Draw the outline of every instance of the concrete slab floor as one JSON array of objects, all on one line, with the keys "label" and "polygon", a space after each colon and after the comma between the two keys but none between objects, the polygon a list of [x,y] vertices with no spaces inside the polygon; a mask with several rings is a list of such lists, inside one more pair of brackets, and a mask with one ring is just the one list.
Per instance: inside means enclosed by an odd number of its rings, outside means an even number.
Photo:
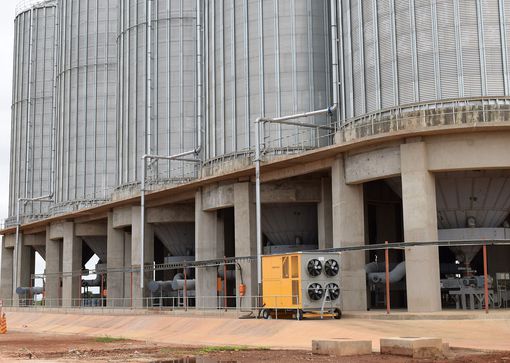
[{"label": "concrete slab floor", "polygon": [[281,320],[229,319],[213,317],[157,315],[100,315],[69,313],[63,314],[25,310],[7,312],[8,326],[10,330],[44,333],[75,334],[86,336],[109,336],[165,343],[188,345],[241,345],[291,349],[310,349],[312,340],[341,339],[372,340],[374,350],[378,351],[380,338],[396,336],[433,336],[441,338],[453,347],[487,350],[501,350],[510,351],[510,319],[434,320],[376,320],[351,318],[339,320]]}]

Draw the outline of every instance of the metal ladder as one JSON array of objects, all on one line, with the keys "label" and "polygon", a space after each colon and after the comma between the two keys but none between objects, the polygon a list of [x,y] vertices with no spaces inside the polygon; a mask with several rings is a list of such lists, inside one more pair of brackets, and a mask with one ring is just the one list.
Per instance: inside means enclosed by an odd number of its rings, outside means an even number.
[{"label": "metal ladder", "polygon": [[324,298],[322,302],[321,309],[321,314],[320,312],[321,320],[322,320],[324,316],[324,311],[326,303],[329,302],[331,306],[329,311],[332,312],[333,310],[333,302],[330,296],[329,289],[325,289],[325,294]]}]

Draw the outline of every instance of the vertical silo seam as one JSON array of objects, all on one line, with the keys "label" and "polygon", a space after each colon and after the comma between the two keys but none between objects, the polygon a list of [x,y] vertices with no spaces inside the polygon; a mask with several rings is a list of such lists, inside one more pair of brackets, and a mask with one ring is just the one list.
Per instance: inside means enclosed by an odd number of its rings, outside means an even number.
[{"label": "vertical silo seam", "polygon": [[483,19],[482,7],[481,0],[476,0],[476,9],[478,22],[478,34],[479,50],[480,64],[481,74],[480,72],[481,80],[481,91],[483,96],[487,96],[488,92],[487,91],[487,74],[485,54],[485,43]]},{"label": "vertical silo seam", "polygon": [[393,0],[388,0],[390,9],[390,21],[391,35],[392,57],[392,62],[393,84],[393,88],[394,102],[392,106],[398,105],[400,101],[400,91],[398,82],[399,78],[398,59],[397,29],[396,24],[395,8]]},{"label": "vertical silo seam", "polygon": [[502,60],[504,83],[504,91],[506,96],[510,95],[509,86],[508,61],[507,40],[506,27],[507,29],[506,16],[504,6],[504,0],[498,0],[499,16],[500,32],[501,44]]},{"label": "vertical silo seam", "polygon": [[359,79],[360,87],[360,96],[362,114],[367,112],[367,107],[366,78],[365,76],[366,68],[364,50],[364,42],[365,44],[364,35],[363,12],[363,5],[361,0],[356,0],[358,3],[358,31],[359,53],[359,72],[360,81]]},{"label": "vertical silo seam", "polygon": [[379,32],[378,15],[378,11],[377,0],[372,0],[373,29],[374,53],[374,61],[375,79],[376,101],[376,106],[378,110],[382,107],[381,92],[380,67],[379,44]]},{"label": "vertical silo seam", "polygon": [[347,32],[346,30],[347,38],[347,57],[349,66],[346,71],[348,75],[349,79],[349,87],[350,85],[349,94],[349,102],[346,102],[346,105],[348,105],[350,112],[348,115],[349,118],[354,116],[356,114],[354,104],[354,85],[353,62],[352,25],[352,21],[351,0],[347,0],[346,11],[346,18]]},{"label": "vertical silo seam", "polygon": [[454,10],[455,37],[455,41],[457,58],[458,85],[458,91],[461,98],[465,96],[464,89],[464,70],[462,52],[462,34],[460,24],[460,17],[459,0],[453,0]]},{"label": "vertical silo seam", "polygon": [[[216,99],[216,51],[215,53],[216,45],[216,19],[212,15],[210,25],[210,31],[213,35],[211,38],[211,42],[210,47],[213,51],[209,50],[213,54],[211,58],[212,64],[210,68],[214,71],[210,72],[211,76],[211,84],[212,96],[213,102],[211,103],[212,107],[211,114],[210,112],[211,118],[211,137],[210,141],[211,145],[214,155],[217,155],[216,135],[217,129],[217,117],[216,110],[217,106]],[[216,2],[213,0],[211,13],[215,14],[216,10]]]},{"label": "vertical silo seam", "polygon": [[434,60],[434,68],[436,95],[438,99],[442,98],[441,85],[441,77],[440,79],[441,73],[440,66],[441,62],[440,57],[438,40],[437,7],[437,0],[431,0],[431,9],[432,31],[433,48]]},{"label": "vertical silo seam", "polygon": [[[308,54],[308,75],[309,89],[308,106],[310,110],[314,108],[315,95],[314,84],[314,43],[312,37],[312,31],[313,21],[311,9],[311,3],[307,1],[307,38],[308,48],[307,46]],[[318,141],[315,137],[315,130],[309,128],[308,133],[309,140],[313,140],[313,146],[317,146],[316,142]],[[315,122],[315,117],[313,117],[311,122]]]},{"label": "vertical silo seam", "polygon": [[220,7],[219,27],[221,31],[220,32],[220,40],[219,45],[222,51],[220,55],[221,59],[221,67],[220,76],[221,80],[220,85],[221,101],[221,115],[219,119],[220,128],[222,133],[222,141],[219,146],[222,154],[226,153],[227,148],[226,147],[227,140],[226,129],[226,86],[225,69],[226,65],[225,58],[225,38],[224,7],[224,0],[219,1]]},{"label": "vertical silo seam", "polygon": [[411,48],[413,70],[414,84],[414,102],[418,102],[420,98],[420,87],[418,59],[417,38],[417,32],[415,6],[414,0],[409,0],[409,6],[411,33],[411,44],[412,50]]},{"label": "vertical silo seam", "polygon": [[[331,25],[330,12],[331,4],[327,2],[323,2],[323,18],[328,20],[323,22],[324,24],[324,44],[325,54],[329,55],[333,53],[334,48],[336,51],[336,65],[330,61],[330,56],[324,57],[323,62],[326,72],[325,71],[326,80],[332,79],[331,87],[326,87],[326,99],[331,99],[332,97],[333,88],[336,88],[336,103],[337,110],[335,114],[337,115],[337,122],[339,113],[338,108],[339,107],[338,100],[338,62],[338,48],[339,44],[338,39],[338,22],[336,13],[332,15],[335,17],[336,25],[336,40],[333,49],[331,46],[333,40],[330,31]],[[335,75],[333,69],[335,66],[337,70]],[[315,84],[314,85],[314,92],[316,91]],[[314,99],[317,97],[314,94]],[[332,100],[335,100],[334,95]],[[331,65],[331,71],[330,68],[330,63]]]},{"label": "vertical silo seam", "polygon": [[[83,166],[84,170],[83,177],[83,194],[81,198],[86,199],[86,192],[87,156],[88,122],[88,77],[89,69],[88,65],[89,49],[89,8],[90,0],[86,0],[85,7],[85,52],[84,57],[87,63],[83,65],[85,75],[83,84],[84,108],[84,131],[83,135],[84,139],[83,152]],[[77,105],[77,114],[78,116],[79,110]],[[77,68],[78,75],[79,77],[79,71]],[[77,171],[78,169],[78,165],[76,165]],[[79,190],[78,186],[75,190]],[[77,123],[77,127],[79,130],[78,123]],[[78,99],[77,104],[78,106]],[[79,39],[78,42],[79,45]]]},{"label": "vertical silo seam", "polygon": [[346,112],[346,102],[345,73],[345,55],[344,48],[345,44],[343,40],[343,10],[342,1],[339,1],[337,9],[338,27],[337,33],[339,42],[338,41],[337,47],[339,50],[339,57],[338,57],[340,65],[340,85],[338,86],[340,94],[339,106],[341,110],[341,120],[337,120],[339,125],[345,121],[347,117]]},{"label": "vertical silo seam", "polygon": [[[259,0],[258,28],[260,40],[259,41],[259,76],[260,108],[260,114],[265,116],[265,101],[264,92],[265,88],[264,69],[265,69],[264,64],[264,40],[263,17],[263,0]],[[265,137],[265,135],[262,136]]]},{"label": "vertical silo seam", "polygon": [[232,100],[233,98],[232,107],[232,123],[231,127],[233,131],[232,132],[232,149],[233,151],[237,150],[238,146],[237,137],[237,108],[236,101],[237,101],[236,68],[237,61],[236,58],[236,19],[236,13],[235,0],[232,0],[232,8],[231,25],[232,29],[231,34],[232,39],[231,60],[232,94]]},{"label": "vertical silo seam", "polygon": [[[249,19],[248,4],[248,0],[244,0],[244,42],[245,72],[246,76],[250,74],[250,67],[249,63],[250,55],[249,30]],[[250,91],[250,77],[246,77],[245,85],[245,89],[246,93],[245,100],[246,105],[245,112],[246,116],[245,121],[245,144],[247,149],[249,149],[251,144],[250,114],[251,110],[249,97]]]},{"label": "vertical silo seam", "polygon": [[30,153],[31,134],[31,125],[32,93],[32,81],[33,75],[32,71],[33,67],[33,32],[33,16],[34,10],[30,8],[30,22],[29,29],[28,64],[28,75],[27,108],[26,134],[25,157],[25,186],[24,197],[27,198],[29,194],[28,193],[29,184],[30,166],[30,161],[29,157]]},{"label": "vertical silo seam", "polygon": [[[167,116],[166,129],[170,131],[171,115],[171,100],[172,96],[171,91],[171,48],[169,44],[167,46],[167,65],[166,69],[167,75],[167,85],[166,83],[167,91]],[[170,39],[171,35],[171,2],[167,0],[166,7],[166,11],[168,20],[167,25],[167,39]],[[171,154],[171,136],[170,132],[167,132],[167,143],[166,154],[169,155]],[[169,170],[171,166],[171,162],[169,159],[167,162],[167,167]]]},{"label": "vertical silo seam", "polygon": [[[274,4],[274,8],[275,14],[274,18],[275,36],[275,83],[277,96],[276,101],[276,116],[279,117],[281,116],[281,91],[280,68],[280,43],[279,36],[280,38],[279,29],[280,26],[279,21],[279,2],[275,0]],[[278,146],[282,148],[282,135],[283,137],[282,129],[282,125],[277,125],[278,129],[277,137],[278,139]]]}]

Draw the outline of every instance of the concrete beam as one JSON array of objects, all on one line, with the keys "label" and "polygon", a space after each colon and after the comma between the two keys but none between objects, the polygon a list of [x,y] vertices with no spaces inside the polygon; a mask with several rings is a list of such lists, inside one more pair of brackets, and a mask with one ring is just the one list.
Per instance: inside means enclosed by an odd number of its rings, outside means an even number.
[{"label": "concrete beam", "polygon": [[45,246],[46,242],[46,234],[25,234],[24,232],[24,236],[23,243],[26,246]]},{"label": "concrete beam", "polygon": [[427,146],[426,150],[429,170],[434,172],[439,171],[470,170],[503,168],[508,169],[510,165],[510,146],[508,133],[483,132],[485,133],[467,133],[459,135],[448,135],[428,137],[426,139]]},{"label": "concrete beam", "polygon": [[230,183],[226,184],[217,184],[204,187],[201,192],[202,208],[203,211],[211,211],[235,206],[234,205],[234,184]]},{"label": "concrete beam", "polygon": [[[256,216],[254,194],[254,186],[248,182],[236,183],[234,187],[234,197],[235,201],[234,212],[235,238],[235,256],[252,256],[256,255]],[[237,308],[248,308],[256,305],[256,296],[258,296],[257,267],[255,263],[249,262],[240,262],[243,280],[242,282],[239,270],[236,275],[236,282]],[[238,286],[242,283],[246,284],[246,296],[241,300]]]},{"label": "concrete beam", "polygon": [[[332,167],[332,198],[333,220],[333,247],[345,247],[365,245],[363,185],[348,185],[346,182],[343,156],[339,156],[335,161]],[[362,251],[343,253],[340,263],[340,279],[342,282],[342,292],[341,296],[342,304],[342,309],[348,311],[363,311],[367,309],[366,281],[365,262],[365,252]]]},{"label": "concrete beam", "polygon": [[346,184],[357,184],[379,179],[383,179],[400,175],[401,171],[400,158],[400,146],[391,146],[354,154],[349,154],[345,156],[345,164]]},{"label": "concrete beam", "polygon": [[116,208],[113,209],[113,228],[121,228],[126,227],[131,225],[132,221],[132,208],[133,207],[129,206],[128,207],[124,207]]},{"label": "concrete beam", "polygon": [[60,240],[54,240],[50,239],[50,228],[48,225],[46,236],[46,268],[45,272],[46,276],[46,306],[53,307],[57,307],[61,305],[61,277],[63,258],[63,242]]},{"label": "concrete beam", "polygon": [[54,223],[49,224],[49,239],[55,240],[58,239],[63,239],[64,237],[64,223],[66,222],[58,222]]},{"label": "concrete beam", "polygon": [[317,203],[321,201],[322,195],[321,181],[318,177],[317,179],[297,180],[290,180],[261,184],[261,203]]},{"label": "concrete beam", "polygon": [[4,235],[3,240],[4,248],[14,248],[16,241],[16,239],[15,234]]},{"label": "concrete beam", "polygon": [[173,204],[187,202],[194,203],[195,191],[188,191],[186,192],[182,192],[178,194],[161,198],[159,197],[153,200],[150,197],[150,193],[146,198],[146,207],[150,208],[155,207],[163,206]]},{"label": "concrete beam", "polygon": [[99,236],[107,236],[107,223],[99,222],[90,222],[88,223],[75,223],[75,232],[76,236],[84,237]]},{"label": "concrete beam", "polygon": [[266,172],[261,173],[261,182],[264,183],[279,180],[292,178],[298,176],[319,172],[320,171],[329,170],[335,158],[328,158],[310,162],[304,163],[297,165],[272,171]]},{"label": "concrete beam", "polygon": [[[405,242],[418,241],[438,241],[435,180],[434,175],[428,171],[427,145],[423,142],[412,142],[401,146],[402,174],[402,196]],[[405,248],[407,300],[408,312],[432,312],[441,310],[440,280],[439,269],[439,255],[437,246]]]},{"label": "concrete beam", "polygon": [[178,204],[161,207],[147,208],[146,213],[146,217],[147,223],[167,223],[190,222],[194,222],[195,218],[194,203],[192,204]]},{"label": "concrete beam", "polygon": [[107,218],[107,212],[91,212],[90,214],[78,217],[79,218],[74,219],[74,222],[78,224],[79,223],[85,223],[94,222],[100,220],[106,220]]},{"label": "concrete beam", "polygon": [[67,307],[80,306],[81,290],[82,251],[82,242],[81,238],[77,237],[75,233],[74,222],[65,222],[63,225],[64,232],[63,241],[63,248],[62,269],[63,273],[62,282],[62,303],[63,307]]}]

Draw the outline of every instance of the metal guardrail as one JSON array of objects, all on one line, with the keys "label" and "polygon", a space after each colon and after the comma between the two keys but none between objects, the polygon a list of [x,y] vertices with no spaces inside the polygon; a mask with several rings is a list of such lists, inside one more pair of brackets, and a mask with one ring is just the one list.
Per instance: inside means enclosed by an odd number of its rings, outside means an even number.
[{"label": "metal guardrail", "polygon": [[15,14],[16,16],[23,12],[32,8],[35,8],[45,6],[52,6],[57,4],[57,0],[25,0],[18,2],[15,8]]}]

